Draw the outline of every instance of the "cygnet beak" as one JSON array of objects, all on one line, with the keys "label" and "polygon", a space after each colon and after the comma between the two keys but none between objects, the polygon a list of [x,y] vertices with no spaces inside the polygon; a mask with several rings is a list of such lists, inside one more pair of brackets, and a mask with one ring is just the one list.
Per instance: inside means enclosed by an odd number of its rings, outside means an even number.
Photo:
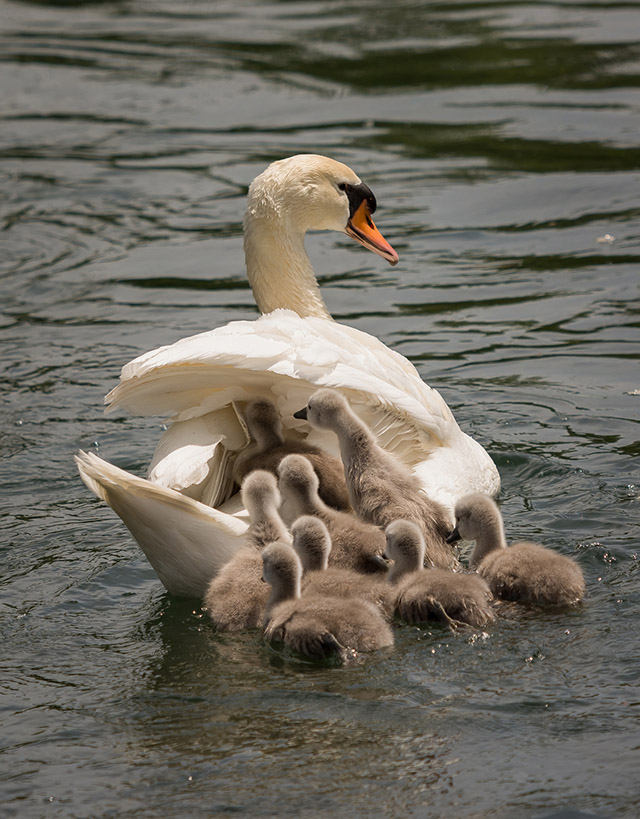
[{"label": "cygnet beak", "polygon": [[461,539],[461,535],[460,534],[457,525],[446,539],[446,544],[451,544],[455,543]]},{"label": "cygnet beak", "polygon": [[305,407],[300,410],[294,413],[293,417],[300,420],[307,420],[307,407]]},{"label": "cygnet beak", "polygon": [[344,232],[370,250],[384,258],[394,267],[399,261],[398,254],[384,238],[375,225],[371,217],[370,209],[367,201],[363,200],[361,204],[349,219]]},{"label": "cygnet beak", "polygon": [[372,562],[385,571],[389,568],[389,564],[388,560],[385,555],[380,555],[376,554],[372,556]]}]

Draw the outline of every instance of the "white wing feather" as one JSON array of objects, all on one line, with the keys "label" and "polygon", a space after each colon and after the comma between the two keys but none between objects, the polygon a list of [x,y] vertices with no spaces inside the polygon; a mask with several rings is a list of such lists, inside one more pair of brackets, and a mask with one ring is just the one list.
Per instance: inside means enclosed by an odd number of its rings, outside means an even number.
[{"label": "white wing feather", "polygon": [[[300,317],[291,311],[279,310],[253,321],[241,321],[176,342],[138,357],[123,368],[119,385],[107,395],[108,412],[120,407],[134,414],[173,416],[171,427],[161,440],[148,475],[152,480],[216,504],[227,498],[228,480],[219,481],[221,487],[202,489],[215,473],[209,467],[216,446],[235,451],[247,443],[235,418],[222,422],[218,411],[237,402],[245,402],[258,395],[270,395],[278,404],[285,427],[299,431],[311,441],[335,452],[335,437],[321,434],[291,416],[306,403],[310,395],[320,386],[338,388],[347,396],[353,408],[373,430],[381,445],[413,469],[438,448],[457,445],[464,436],[440,394],[425,384],[409,361],[368,334],[330,320]],[[199,433],[192,434],[197,420]]]},{"label": "white wing feather", "polygon": [[247,523],[231,515],[204,505],[170,489],[159,486],[130,474],[103,460],[92,453],[79,452],[75,459],[82,478],[88,488],[101,498],[121,517],[144,552],[161,581],[170,592],[179,596],[203,597],[208,583],[243,544]]}]

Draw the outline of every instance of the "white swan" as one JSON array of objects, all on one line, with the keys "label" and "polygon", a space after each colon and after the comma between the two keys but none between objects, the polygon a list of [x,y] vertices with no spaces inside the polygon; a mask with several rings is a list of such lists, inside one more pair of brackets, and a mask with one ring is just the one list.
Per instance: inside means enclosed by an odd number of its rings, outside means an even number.
[{"label": "white swan", "polygon": [[495,465],[480,445],[461,431],[442,397],[422,381],[412,363],[370,335],[332,321],[326,309],[304,246],[304,234],[311,229],[343,231],[394,265],[399,257],[371,222],[376,198],[349,167],[325,157],[301,154],[272,164],[251,184],[244,224],[244,243],[248,277],[262,316],[255,321],[237,321],[141,355],[123,368],[119,385],[105,398],[110,410],[121,407],[135,414],[171,416],[171,424],[159,442],[146,480],[134,476],[89,453],[80,453],[76,458],[82,479],[93,492],[109,504],[129,528],[166,588],[174,594],[201,596],[210,580],[240,547],[248,523],[232,478],[233,458],[249,442],[241,411],[247,401],[263,394],[278,405],[288,437],[301,437],[338,455],[335,435],[313,429],[293,416],[320,385],[341,390],[354,410],[371,428],[381,445],[414,471],[426,493],[452,510],[456,500],[470,491],[497,494],[500,480]]}]

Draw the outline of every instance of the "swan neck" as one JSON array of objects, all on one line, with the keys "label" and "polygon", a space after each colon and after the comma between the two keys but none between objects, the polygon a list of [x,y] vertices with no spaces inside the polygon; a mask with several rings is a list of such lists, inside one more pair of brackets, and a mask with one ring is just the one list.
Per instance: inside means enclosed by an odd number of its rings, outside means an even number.
[{"label": "swan neck", "polygon": [[281,217],[266,218],[257,216],[248,209],[244,222],[244,246],[247,275],[260,313],[269,313],[279,308],[290,309],[302,317],[331,318],[323,299],[310,261],[304,246],[304,233],[285,223]]},{"label": "swan neck", "polygon": [[271,591],[266,608],[266,619],[268,620],[274,607],[279,604],[291,600],[296,600],[300,598],[301,590],[301,583],[300,572],[293,571],[282,574],[272,586]]},{"label": "swan neck", "polygon": [[388,582],[392,584],[396,584],[408,573],[406,567],[399,565],[397,560],[389,570],[388,569],[387,578]]},{"label": "swan neck", "polygon": [[303,568],[303,574],[310,572],[320,572],[325,571],[328,567],[328,555],[325,551],[315,553],[310,549],[306,549],[302,562]]},{"label": "swan neck", "polygon": [[482,527],[476,532],[475,545],[469,561],[470,568],[474,568],[478,566],[488,554],[499,549],[506,549],[507,546],[502,519],[499,513],[496,517],[490,521],[484,521]]},{"label": "swan neck", "polygon": [[345,464],[364,458],[370,453],[371,448],[375,443],[373,436],[366,426],[354,415],[349,414],[341,419],[340,427],[336,430],[342,459]]},{"label": "swan neck", "polygon": [[288,540],[289,534],[279,513],[278,507],[273,502],[261,500],[247,503],[247,510],[249,514],[250,522],[250,531],[254,531],[267,530],[273,541],[280,539]]},{"label": "swan neck", "polygon": [[424,556],[424,549],[417,545],[416,548],[404,551],[399,555],[392,566],[388,571],[387,578],[390,583],[395,584],[408,575],[419,571],[423,568]]},{"label": "swan neck", "polygon": [[257,428],[251,431],[251,432],[257,445],[258,452],[265,453],[283,444],[284,440],[283,436],[277,429]]},{"label": "swan neck", "polygon": [[283,494],[284,499],[288,502],[290,511],[295,515],[295,519],[302,516],[316,516],[320,514],[324,511],[324,505],[316,492],[306,491],[293,491],[289,493],[285,491]]},{"label": "swan neck", "polygon": [[274,539],[281,539],[285,541],[290,541],[290,536],[288,530],[284,524],[277,508],[273,507],[274,508],[265,510],[265,523],[272,528],[274,535]]}]

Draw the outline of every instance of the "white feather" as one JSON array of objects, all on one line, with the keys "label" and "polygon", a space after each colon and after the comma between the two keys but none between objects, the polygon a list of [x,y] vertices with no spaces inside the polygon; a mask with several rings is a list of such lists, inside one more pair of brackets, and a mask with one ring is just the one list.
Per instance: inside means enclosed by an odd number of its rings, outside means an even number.
[{"label": "white feather", "polygon": [[247,523],[231,515],[204,505],[171,489],[164,488],[119,469],[93,454],[80,451],[75,458],[81,476],[88,488],[105,501],[122,518],[141,547],[158,576],[169,592],[180,596],[199,597],[204,595],[209,581],[225,563],[229,561],[241,546]]}]

